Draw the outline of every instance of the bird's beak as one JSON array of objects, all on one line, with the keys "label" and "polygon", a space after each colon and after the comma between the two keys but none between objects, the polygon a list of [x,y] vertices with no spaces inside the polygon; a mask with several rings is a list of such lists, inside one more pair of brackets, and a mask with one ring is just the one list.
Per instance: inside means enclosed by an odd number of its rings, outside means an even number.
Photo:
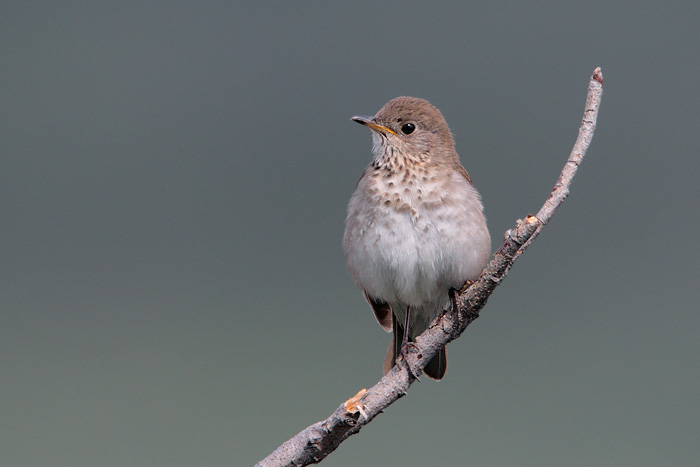
[{"label": "bird's beak", "polygon": [[355,116],[350,119],[365,126],[366,126],[375,131],[385,134],[391,134],[397,136],[395,132],[389,128],[378,124],[373,121],[371,117],[363,116]]}]

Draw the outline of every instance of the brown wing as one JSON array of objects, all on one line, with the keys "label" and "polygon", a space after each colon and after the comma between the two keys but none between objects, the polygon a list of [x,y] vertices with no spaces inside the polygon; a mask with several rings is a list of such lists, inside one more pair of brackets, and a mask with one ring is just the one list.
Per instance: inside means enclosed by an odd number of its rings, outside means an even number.
[{"label": "brown wing", "polygon": [[466,169],[460,164],[458,164],[457,169],[458,172],[462,175],[463,175],[466,180],[472,185],[473,185],[473,183]]},{"label": "brown wing", "polygon": [[392,317],[392,312],[391,308],[389,304],[372,298],[365,293],[364,295],[374,311],[375,317],[382,328],[387,332],[391,332],[393,328]]}]

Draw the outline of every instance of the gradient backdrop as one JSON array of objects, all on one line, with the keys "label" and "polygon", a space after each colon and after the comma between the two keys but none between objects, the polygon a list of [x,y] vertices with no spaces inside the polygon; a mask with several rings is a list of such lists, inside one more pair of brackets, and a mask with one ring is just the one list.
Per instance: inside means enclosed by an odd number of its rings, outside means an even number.
[{"label": "gradient backdrop", "polygon": [[2,84],[0,88],[0,464],[6,466],[244,466],[254,464],[299,430],[329,415],[340,403],[378,380],[389,336],[381,330],[345,268],[341,242],[347,200],[371,154],[370,131],[348,120],[354,114],[372,114],[398,94],[425,97],[442,110],[455,135],[458,150],[483,197],[495,246],[518,217],[537,211],[552,187],[577,135],[589,75],[601,65],[606,87],[595,139],[562,209],[492,297],[480,320],[449,348],[451,366],[444,382],[424,381],[331,456],[323,465],[684,466],[696,464],[700,455],[700,286],[698,278],[700,106],[699,2],[558,2],[473,4],[429,2],[206,2],[26,2],[6,2],[0,9]]}]

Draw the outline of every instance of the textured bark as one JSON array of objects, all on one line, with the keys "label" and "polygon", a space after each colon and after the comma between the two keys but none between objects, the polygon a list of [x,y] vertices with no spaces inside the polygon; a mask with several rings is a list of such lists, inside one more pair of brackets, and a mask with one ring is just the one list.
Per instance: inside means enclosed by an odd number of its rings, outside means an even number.
[{"label": "textured bark", "polygon": [[447,311],[437,318],[433,324],[408,347],[405,357],[371,389],[359,391],[357,395],[340,405],[330,417],[308,427],[280,446],[271,454],[256,465],[260,467],[303,466],[320,462],[344,440],[357,432],[396,400],[403,396],[432,357],[449,342],[459,337],[476,318],[497,285],[501,283],[516,260],[550,220],[569,193],[569,186],[592,140],[603,89],[603,78],[600,68],[596,68],[590,79],[584,114],[577,139],[570,155],[549,197],[536,215],[529,215],[523,220],[518,220],[516,226],[505,233],[503,245],[497,250],[492,259],[477,281],[460,291],[457,301],[459,309],[457,314]]}]

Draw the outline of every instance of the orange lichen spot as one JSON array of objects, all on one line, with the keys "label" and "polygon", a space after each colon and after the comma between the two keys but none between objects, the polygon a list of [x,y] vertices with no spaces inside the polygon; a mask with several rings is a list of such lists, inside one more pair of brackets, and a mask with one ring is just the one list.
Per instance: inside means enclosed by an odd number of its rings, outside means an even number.
[{"label": "orange lichen spot", "polygon": [[345,408],[347,412],[351,413],[355,413],[359,412],[363,418],[367,418],[367,415],[365,411],[365,407],[361,400],[363,399],[367,391],[367,390],[363,388],[356,395],[349,399],[345,403]]}]

